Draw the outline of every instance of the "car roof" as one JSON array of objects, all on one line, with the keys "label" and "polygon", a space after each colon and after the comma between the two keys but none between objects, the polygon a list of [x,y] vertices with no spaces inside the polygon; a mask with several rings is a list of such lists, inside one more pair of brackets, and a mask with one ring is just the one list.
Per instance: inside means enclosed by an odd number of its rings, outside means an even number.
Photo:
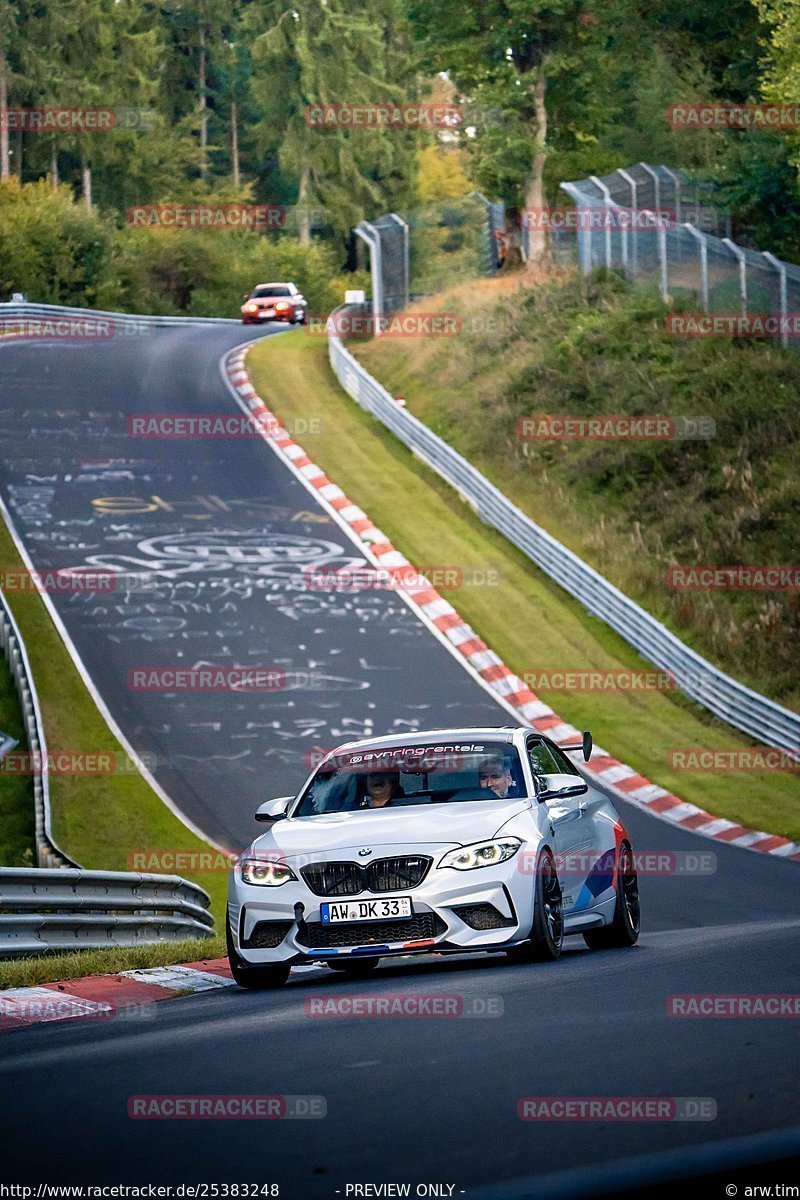
[{"label": "car roof", "polygon": [[284,287],[295,286],[289,281],[267,281],[255,284],[254,287],[260,287],[279,286]]},{"label": "car roof", "polygon": [[428,745],[435,742],[447,743],[451,742],[478,739],[511,742],[518,733],[528,728],[523,726],[499,726],[497,727],[461,727],[419,731],[398,735],[391,735],[357,740],[343,744],[335,749],[340,750],[357,748],[361,750],[388,747],[409,747],[419,745]]}]

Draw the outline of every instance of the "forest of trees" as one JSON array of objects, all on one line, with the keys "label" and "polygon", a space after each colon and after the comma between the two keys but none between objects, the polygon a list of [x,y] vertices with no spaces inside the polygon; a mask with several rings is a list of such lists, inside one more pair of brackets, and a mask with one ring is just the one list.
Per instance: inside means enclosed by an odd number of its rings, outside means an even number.
[{"label": "forest of trees", "polygon": [[[165,308],[213,307],[219,300],[211,284],[191,280],[198,231],[127,229],[125,214],[133,205],[207,202],[281,205],[289,214],[280,233],[230,233],[237,288],[269,241],[272,262],[321,279],[354,268],[352,227],[358,220],[393,209],[401,212],[475,188],[505,201],[510,211],[558,200],[557,183],[643,160],[688,169],[717,184],[720,202],[731,209],[737,238],[800,261],[800,131],[686,130],[670,128],[664,114],[669,104],[716,100],[795,102],[800,68],[800,0],[703,0],[702,5],[675,0],[475,0],[34,0],[0,0],[0,293],[50,278],[49,298],[67,298],[82,288],[89,298],[127,300],[164,290]],[[464,123],[443,135],[431,131],[311,126],[305,114],[315,104],[409,103],[444,99],[464,106]],[[18,110],[68,107],[112,109],[117,116],[112,129],[31,130]]]}]

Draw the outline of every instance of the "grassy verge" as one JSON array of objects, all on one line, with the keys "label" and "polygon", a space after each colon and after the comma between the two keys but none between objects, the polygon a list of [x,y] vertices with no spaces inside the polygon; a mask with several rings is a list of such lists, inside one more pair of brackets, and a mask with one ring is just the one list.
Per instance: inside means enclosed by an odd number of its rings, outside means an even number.
[{"label": "grassy verge", "polygon": [[[0,863],[10,866],[28,866],[35,864],[34,817],[34,804],[33,783],[30,777],[9,774],[0,784]],[[0,653],[0,731],[15,738],[19,743],[13,752],[17,753],[27,750],[22,713],[12,677],[4,656]]]},{"label": "grassy verge", "polygon": [[[463,321],[461,337],[383,338],[354,348],[359,359],[392,393],[404,395],[411,410],[472,462],[529,515],[710,660],[751,687],[800,712],[800,594],[790,590],[671,590],[666,581],[671,566],[797,565],[797,514],[800,509],[800,426],[796,418],[800,376],[800,355],[768,340],[698,339],[671,335],[664,326],[669,310],[658,295],[599,272],[597,276],[560,278],[501,297],[481,283],[451,289],[418,307],[458,313]],[[659,415],[676,419],[707,417],[711,437],[653,440],[523,440],[518,422],[539,413],[585,418]]]},{"label": "grassy verge", "polygon": [[[138,772],[51,776],[51,800],[54,838],[65,852],[88,869],[131,870],[130,855],[138,851],[208,851],[207,844],[193,834],[171,813]],[[38,593],[18,591],[8,598],[26,645],[37,687],[49,750],[110,754],[119,764],[128,761],[87,691]],[[188,873],[185,877],[205,888],[211,896],[214,916],[219,923],[224,913],[227,876],[224,870]],[[0,521],[0,572],[19,572],[25,569],[5,526]],[[17,782],[0,768],[0,796]]]},{"label": "grassy verge", "polygon": [[[246,360],[255,386],[267,403],[282,419],[318,418],[321,433],[300,438],[307,452],[414,563],[452,565],[477,571],[496,570],[500,586],[466,587],[446,594],[482,637],[517,674],[555,665],[562,670],[645,668],[641,659],[612,631],[588,614],[499,535],[487,528],[449,487],[343,393],[329,370],[326,344],[301,330],[259,343]],[[678,695],[660,692],[542,693],[542,697],[577,728],[591,728],[598,744],[654,781],[714,813],[768,831],[800,839],[800,788],[797,777],[781,774],[688,773],[675,770],[666,762],[669,749],[700,746],[732,750],[753,744],[712,719]]]},{"label": "grassy verge", "polygon": [[140,969],[223,957],[226,953],[224,937],[141,946],[134,948],[119,948],[51,954],[23,959],[0,961],[0,989],[35,986],[46,983],[81,978],[89,975],[114,973],[127,970]]}]

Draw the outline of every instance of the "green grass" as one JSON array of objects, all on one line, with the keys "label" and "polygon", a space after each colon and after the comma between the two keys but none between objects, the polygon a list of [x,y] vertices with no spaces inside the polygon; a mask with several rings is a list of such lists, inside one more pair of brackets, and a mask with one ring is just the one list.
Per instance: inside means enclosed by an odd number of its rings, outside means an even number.
[{"label": "green grass", "polygon": [[[617,635],[587,613],[498,534],[483,524],[459,496],[341,391],[327,363],[327,345],[299,330],[258,344],[246,359],[255,386],[272,410],[288,422],[298,417],[319,418],[322,433],[303,440],[309,454],[413,563],[498,571],[501,586],[468,587],[445,593],[485,641],[519,674],[539,668],[612,670],[646,665]],[[665,758],[669,749],[697,746],[735,750],[752,744],[674,693],[616,691],[601,693],[539,693],[562,716],[578,728],[590,728],[598,744],[657,783],[717,815],[778,834],[800,838],[800,785],[796,775],[688,773],[670,769]]]},{"label": "green grass", "polygon": [[[658,295],[599,272],[596,276],[560,279],[500,296],[479,284],[450,290],[418,307],[461,314],[463,336],[446,338],[380,339],[354,348],[359,359],[391,392],[405,396],[410,410],[470,460],[531,517],[723,670],[790,708],[800,711],[800,592],[670,591],[665,580],[671,565],[797,565],[797,523],[800,510],[800,423],[797,419],[800,355],[769,341],[680,338],[667,333],[663,324],[669,310]],[[711,417],[716,434],[708,440],[525,442],[517,435],[518,420],[535,414]]]},{"label": "green grass", "polygon": [[[0,776],[0,863],[10,866],[29,866],[35,864],[34,817],[34,803],[33,782],[30,776],[8,774],[4,779]],[[0,651],[0,731],[17,739],[19,744],[12,753],[26,752],[27,746],[21,709],[11,673],[4,655]]]},{"label": "green grass", "polygon": [[0,989],[35,986],[45,983],[81,978],[88,975],[109,974],[127,970],[140,969],[197,961],[207,961],[225,956],[225,938],[220,936],[214,938],[145,945],[134,948],[117,948],[48,954],[36,957],[12,960],[0,960]]},{"label": "green grass", "polygon": [[[131,854],[145,850],[208,851],[207,844],[192,833],[173,815],[138,772],[91,775],[51,775],[51,803],[54,840],[71,858],[90,869],[131,870]],[[82,751],[126,757],[86,689],[40,597],[36,592],[17,592],[7,597],[25,642],[39,696],[49,751]],[[228,873],[223,870],[185,872],[185,876],[210,893],[214,918],[220,923],[224,913]],[[0,521],[0,574],[25,570],[6,527]],[[0,796],[3,804],[16,780],[0,771]]]}]

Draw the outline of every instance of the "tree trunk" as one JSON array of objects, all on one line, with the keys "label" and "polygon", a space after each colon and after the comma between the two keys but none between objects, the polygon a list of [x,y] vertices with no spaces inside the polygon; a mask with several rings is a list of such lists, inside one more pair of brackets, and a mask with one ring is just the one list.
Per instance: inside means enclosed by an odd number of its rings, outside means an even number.
[{"label": "tree trunk", "polygon": [[56,139],[53,135],[51,140],[50,175],[51,184],[54,189],[59,186],[58,151]]},{"label": "tree trunk", "polygon": [[238,129],[238,107],[235,99],[231,101],[231,126],[232,148],[233,181],[236,188],[240,187],[240,173],[239,152]]},{"label": "tree trunk", "polygon": [[548,116],[545,100],[547,81],[547,63],[542,61],[532,90],[536,122],[536,134],[531,171],[526,188],[525,201],[526,210],[533,210],[527,234],[527,266],[530,271],[540,265],[548,258],[549,250],[548,234],[541,216],[545,207],[544,173],[547,151]]},{"label": "tree trunk", "polygon": [[86,156],[86,152],[82,148],[81,160],[82,197],[85,210],[90,215],[92,211],[92,183],[91,168]]},{"label": "tree trunk", "polygon": [[0,60],[0,181],[6,181],[10,178],[9,151],[8,120],[7,89],[7,68],[4,60]]},{"label": "tree trunk", "polygon": [[301,245],[308,246],[311,242],[311,228],[310,213],[308,205],[308,187],[310,174],[308,166],[304,164],[301,172],[298,205],[300,211],[299,232],[299,238]]},{"label": "tree trunk", "polygon": [[201,110],[200,143],[201,154],[200,163],[200,172],[202,180],[206,178],[207,168],[208,122],[206,91],[207,85],[207,58],[205,44],[205,29],[201,26],[200,33],[199,82],[199,105]]}]

